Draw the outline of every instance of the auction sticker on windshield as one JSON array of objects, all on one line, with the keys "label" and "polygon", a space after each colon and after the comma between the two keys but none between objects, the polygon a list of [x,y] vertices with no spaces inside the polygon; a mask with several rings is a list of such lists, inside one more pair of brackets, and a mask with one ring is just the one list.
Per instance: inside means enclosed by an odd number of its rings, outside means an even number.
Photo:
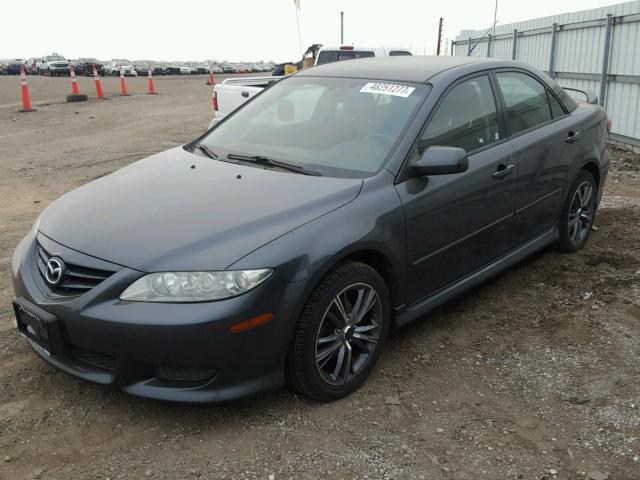
[{"label": "auction sticker on windshield", "polygon": [[403,97],[408,97],[416,88],[403,85],[384,83],[366,83],[359,92],[373,93]]}]

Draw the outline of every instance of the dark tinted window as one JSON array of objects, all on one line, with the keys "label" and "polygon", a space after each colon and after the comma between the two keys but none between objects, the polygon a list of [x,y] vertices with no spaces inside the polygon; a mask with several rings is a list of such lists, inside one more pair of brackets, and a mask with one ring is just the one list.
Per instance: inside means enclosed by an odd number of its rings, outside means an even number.
[{"label": "dark tinted window", "polygon": [[509,122],[512,134],[520,132],[536,126],[551,120],[551,112],[545,87],[539,81],[528,75],[516,72],[497,73],[497,79],[504,98]]},{"label": "dark tinted window", "polygon": [[337,51],[330,51],[329,50],[320,52],[317,63],[318,65],[340,61],[353,59],[370,57],[374,57],[374,52],[368,51],[341,50]]},{"label": "dark tinted window", "polygon": [[561,117],[565,115],[565,113],[562,107],[557,99],[549,92],[548,91],[548,96],[551,108],[551,113],[553,118],[556,118]]},{"label": "dark tinted window", "polygon": [[413,55],[409,52],[405,51],[391,51],[390,53],[389,51],[389,56],[409,56]]},{"label": "dark tinted window", "polygon": [[500,139],[495,102],[492,90],[487,76],[481,76],[466,81],[458,85],[451,90],[439,107],[422,136],[418,145],[420,154],[428,147],[433,145],[459,147],[469,152],[492,143]]}]

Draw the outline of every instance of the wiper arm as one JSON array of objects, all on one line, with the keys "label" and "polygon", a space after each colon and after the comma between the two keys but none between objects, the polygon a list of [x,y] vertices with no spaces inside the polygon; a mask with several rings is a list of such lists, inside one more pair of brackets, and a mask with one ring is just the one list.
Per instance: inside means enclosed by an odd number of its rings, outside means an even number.
[{"label": "wiper arm", "polygon": [[306,175],[320,176],[322,175],[318,172],[306,169],[301,166],[277,160],[271,158],[266,156],[256,155],[254,156],[230,153],[226,157],[231,160],[250,162],[263,165],[270,166]]},{"label": "wiper arm", "polygon": [[218,155],[214,152],[207,146],[203,144],[192,144],[192,148],[196,148],[202,152],[207,156],[210,158],[215,159],[219,159]]}]

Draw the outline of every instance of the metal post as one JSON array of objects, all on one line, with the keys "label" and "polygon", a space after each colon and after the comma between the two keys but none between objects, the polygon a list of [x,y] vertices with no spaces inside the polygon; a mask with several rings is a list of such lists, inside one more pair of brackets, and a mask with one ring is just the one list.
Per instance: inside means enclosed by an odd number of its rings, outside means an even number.
[{"label": "metal post", "polygon": [[451,43],[451,56],[454,56],[455,52],[454,48],[455,48],[456,43],[457,42],[453,41]]},{"label": "metal post", "polygon": [[599,104],[604,107],[606,98],[608,83],[608,72],[613,26],[613,14],[607,14],[606,28],[602,70],[601,75],[601,79]]},{"label": "metal post", "polygon": [[512,60],[516,60],[517,56],[517,46],[518,30],[516,29],[514,29],[512,47]]},{"label": "metal post", "polygon": [[558,28],[558,24],[554,23],[552,26],[551,48],[550,52],[549,75],[553,79],[555,76],[554,66],[555,60],[555,56],[557,37]]},{"label": "metal post", "polygon": [[341,16],[341,45],[344,44],[344,13],[342,10],[340,14]]},{"label": "metal post", "polygon": [[493,37],[490,33],[488,36],[487,49],[487,57],[491,57],[491,53],[492,41]]},{"label": "metal post", "polygon": [[472,49],[472,39],[470,36],[467,41],[468,41],[468,51],[467,56],[470,56]]},{"label": "metal post", "polygon": [[444,18],[440,17],[439,21],[438,36],[437,41],[436,56],[440,56],[441,49],[442,35],[442,31],[443,19]]}]

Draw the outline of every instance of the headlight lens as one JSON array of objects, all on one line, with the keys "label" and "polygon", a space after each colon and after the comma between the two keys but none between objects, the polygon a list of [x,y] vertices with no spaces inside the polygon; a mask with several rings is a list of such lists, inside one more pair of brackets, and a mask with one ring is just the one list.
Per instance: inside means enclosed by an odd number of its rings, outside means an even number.
[{"label": "headlight lens", "polygon": [[244,293],[254,288],[270,277],[273,271],[272,269],[259,269],[255,270],[198,272],[162,272],[149,274],[142,277],[129,286],[120,296],[121,300],[148,302],[172,302],[170,303],[213,301],[233,297]]}]

